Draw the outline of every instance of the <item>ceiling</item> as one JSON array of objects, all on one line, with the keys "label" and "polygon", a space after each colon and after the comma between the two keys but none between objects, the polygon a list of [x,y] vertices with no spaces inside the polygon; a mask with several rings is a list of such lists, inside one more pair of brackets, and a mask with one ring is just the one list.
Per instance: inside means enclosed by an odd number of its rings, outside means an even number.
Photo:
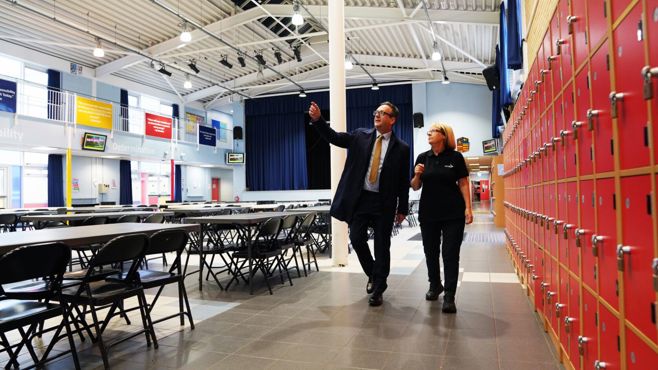
[{"label": "ceiling", "polygon": [[[292,26],[293,0],[258,1],[254,0],[109,0],[0,0],[0,39],[27,48],[79,64],[95,72],[96,78],[111,75],[177,95],[183,103],[198,102],[209,108],[238,99],[326,89],[329,85],[328,0],[300,0],[299,12],[304,16],[304,25]],[[485,84],[481,72],[484,66],[494,63],[498,33],[499,1],[472,0],[345,0],[345,46],[355,62],[354,69],[346,71],[347,87],[362,86],[443,80],[443,70],[452,82]],[[191,32],[192,41],[181,43],[179,36],[184,26]],[[93,57],[92,51],[99,41],[105,52],[104,58]],[[431,60],[435,40],[442,56],[442,61]],[[164,66],[172,75],[168,78],[153,66]],[[193,87],[187,90],[183,86],[188,74]],[[224,57],[232,65],[230,69],[218,62]],[[267,64],[260,65],[255,57],[259,52]],[[301,62],[295,58],[294,47],[299,47]],[[245,58],[244,68],[237,61],[238,54]],[[275,59],[274,51],[281,52],[281,64]],[[200,73],[195,73],[188,65],[194,62]]]}]

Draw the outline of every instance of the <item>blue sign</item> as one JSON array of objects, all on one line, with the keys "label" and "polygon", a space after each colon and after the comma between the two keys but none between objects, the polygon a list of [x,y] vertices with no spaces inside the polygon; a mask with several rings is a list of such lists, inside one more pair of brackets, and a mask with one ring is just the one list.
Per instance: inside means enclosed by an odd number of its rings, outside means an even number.
[{"label": "blue sign", "polygon": [[219,135],[219,141],[223,143],[227,143],[227,133],[228,129],[227,124],[213,119],[211,121],[212,126],[217,129],[217,131]]},{"label": "blue sign", "polygon": [[208,127],[199,125],[198,128],[199,132],[198,136],[198,140],[199,144],[204,145],[216,147],[216,129],[212,127]]},{"label": "blue sign", "polygon": [[12,113],[16,113],[16,96],[17,86],[16,82],[0,79],[0,111],[8,112]]}]

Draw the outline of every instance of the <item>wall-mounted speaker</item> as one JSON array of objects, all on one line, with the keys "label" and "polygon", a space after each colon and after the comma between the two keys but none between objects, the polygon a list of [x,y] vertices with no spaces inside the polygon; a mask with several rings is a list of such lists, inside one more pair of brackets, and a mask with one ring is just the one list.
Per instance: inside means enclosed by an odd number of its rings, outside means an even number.
[{"label": "wall-mounted speaker", "polygon": [[237,126],[233,128],[233,139],[236,140],[242,140],[243,138],[243,128],[239,126]]},{"label": "wall-mounted speaker", "polygon": [[423,128],[424,126],[424,121],[423,114],[419,112],[415,112],[417,113],[413,113],[413,124],[414,128]]},{"label": "wall-mounted speaker", "polygon": [[495,65],[487,67],[483,69],[482,73],[486,81],[488,88],[492,91],[500,88],[500,79],[499,72]]}]

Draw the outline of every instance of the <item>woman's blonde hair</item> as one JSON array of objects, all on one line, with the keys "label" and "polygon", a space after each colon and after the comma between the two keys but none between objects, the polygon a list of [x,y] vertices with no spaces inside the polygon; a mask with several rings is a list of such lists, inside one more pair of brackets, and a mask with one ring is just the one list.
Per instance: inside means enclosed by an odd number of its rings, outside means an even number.
[{"label": "woman's blonde hair", "polygon": [[443,133],[446,138],[445,144],[447,148],[454,150],[456,149],[456,142],[454,133],[452,127],[447,124],[442,122],[438,122],[431,125],[430,129],[434,129],[438,130]]}]

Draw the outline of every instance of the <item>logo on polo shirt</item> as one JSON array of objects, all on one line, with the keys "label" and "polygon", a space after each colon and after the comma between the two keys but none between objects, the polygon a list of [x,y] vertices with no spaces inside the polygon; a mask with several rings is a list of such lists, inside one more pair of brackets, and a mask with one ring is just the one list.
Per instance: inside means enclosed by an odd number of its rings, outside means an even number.
[{"label": "logo on polo shirt", "polygon": [[445,168],[451,168],[455,167],[451,164],[447,164],[449,165],[444,165]]}]

